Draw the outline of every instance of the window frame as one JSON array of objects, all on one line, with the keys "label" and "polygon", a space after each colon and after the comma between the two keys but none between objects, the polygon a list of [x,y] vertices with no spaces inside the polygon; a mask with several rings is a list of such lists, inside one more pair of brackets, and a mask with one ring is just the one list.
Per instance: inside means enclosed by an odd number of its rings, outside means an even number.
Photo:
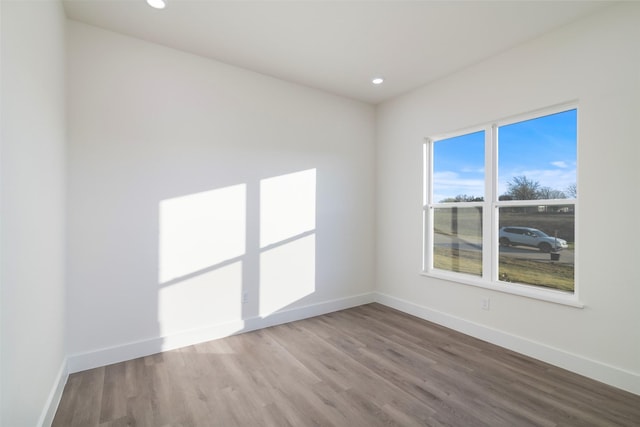
[{"label": "window frame", "polygon": [[[578,273],[578,197],[562,199],[507,200],[499,200],[498,187],[498,132],[501,127],[576,109],[576,161],[578,157],[579,109],[577,102],[571,102],[557,105],[462,129],[425,138],[423,144],[423,254],[421,275],[535,299],[580,308],[584,307],[579,298]],[[573,205],[575,238],[574,255],[574,291],[570,292],[534,285],[498,281],[499,269],[499,208],[506,207],[531,206],[533,205]],[[484,148],[484,198],[482,202],[433,202],[434,144],[440,141],[477,132],[484,131],[485,144]],[[443,207],[458,207],[463,208],[482,207],[482,244],[483,248],[482,255],[482,272],[480,276],[434,268],[434,210]],[[578,182],[578,171],[576,171],[576,185]]]}]

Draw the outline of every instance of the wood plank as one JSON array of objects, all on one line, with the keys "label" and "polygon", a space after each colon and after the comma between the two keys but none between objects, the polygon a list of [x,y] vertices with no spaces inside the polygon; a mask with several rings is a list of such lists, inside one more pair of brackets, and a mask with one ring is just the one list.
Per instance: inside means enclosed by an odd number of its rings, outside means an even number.
[{"label": "wood plank", "polygon": [[189,426],[346,426],[351,427],[402,426],[640,426],[640,397],[377,304],[370,304],[313,318],[226,338],[70,375],[54,420],[53,427]]}]

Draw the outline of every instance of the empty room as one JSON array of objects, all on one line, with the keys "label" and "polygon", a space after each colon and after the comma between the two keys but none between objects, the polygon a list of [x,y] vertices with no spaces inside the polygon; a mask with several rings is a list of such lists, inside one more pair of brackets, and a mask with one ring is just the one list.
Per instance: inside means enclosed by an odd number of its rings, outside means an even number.
[{"label": "empty room", "polygon": [[640,104],[640,3],[611,1],[542,1],[0,0],[1,35],[0,260],[0,427],[81,426],[640,426],[640,289],[637,216]]}]

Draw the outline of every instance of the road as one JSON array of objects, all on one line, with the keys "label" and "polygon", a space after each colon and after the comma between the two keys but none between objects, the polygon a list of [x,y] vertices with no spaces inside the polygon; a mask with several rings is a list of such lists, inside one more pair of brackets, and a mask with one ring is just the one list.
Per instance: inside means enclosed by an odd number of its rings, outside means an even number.
[{"label": "road", "polygon": [[[435,245],[441,247],[447,247],[451,248],[455,247],[460,250],[480,252],[482,249],[482,245],[479,239],[475,238],[470,238],[462,239],[440,234],[435,234]],[[506,247],[500,246],[500,255],[510,256],[522,259],[542,261],[550,261],[550,254],[541,252],[539,249],[520,246],[514,246]],[[566,264],[574,264],[575,260],[575,251],[566,249],[559,252],[560,256],[559,263]]]}]

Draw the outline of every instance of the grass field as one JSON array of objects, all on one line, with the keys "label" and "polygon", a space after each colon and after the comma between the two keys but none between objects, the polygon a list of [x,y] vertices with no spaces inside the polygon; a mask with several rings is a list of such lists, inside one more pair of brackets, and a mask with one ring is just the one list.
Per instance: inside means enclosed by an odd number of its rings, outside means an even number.
[{"label": "grass field", "polygon": [[542,261],[524,260],[502,255],[501,254],[499,262],[499,280],[506,282],[522,283],[546,287],[560,290],[574,292],[574,265],[556,263],[548,261]]},{"label": "grass field", "polygon": [[[543,260],[526,260],[500,254],[499,261],[499,280],[505,282],[528,284],[566,291],[574,292],[574,266]],[[439,247],[436,246],[434,256],[434,267],[440,269],[479,276],[482,274],[482,260],[480,251],[470,251]]]},{"label": "grass field", "polygon": [[481,276],[482,272],[482,261],[480,252],[472,251],[468,251],[448,248],[436,247],[434,255],[434,267],[440,269],[444,270]]}]

